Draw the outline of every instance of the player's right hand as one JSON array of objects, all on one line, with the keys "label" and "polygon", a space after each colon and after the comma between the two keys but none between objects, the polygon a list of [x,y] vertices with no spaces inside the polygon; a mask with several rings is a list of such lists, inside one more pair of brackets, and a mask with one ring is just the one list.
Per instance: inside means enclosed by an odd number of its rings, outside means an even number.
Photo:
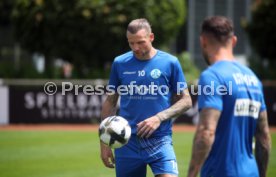
[{"label": "player's right hand", "polygon": [[149,138],[156,129],[160,126],[161,122],[161,121],[157,116],[153,116],[151,117],[146,119],[137,124],[137,134],[138,136],[143,138],[144,137]]},{"label": "player's right hand", "polygon": [[112,150],[111,148],[101,142],[100,141],[101,151],[101,158],[105,166],[109,168],[114,168],[115,166],[115,161]]}]

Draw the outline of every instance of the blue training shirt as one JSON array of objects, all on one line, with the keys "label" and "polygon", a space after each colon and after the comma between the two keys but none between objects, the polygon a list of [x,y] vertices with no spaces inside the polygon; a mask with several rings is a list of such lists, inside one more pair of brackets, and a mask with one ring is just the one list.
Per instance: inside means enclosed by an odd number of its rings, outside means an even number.
[{"label": "blue training shirt", "polygon": [[[142,121],[170,107],[171,105],[171,97],[173,93],[181,93],[187,86],[181,67],[177,58],[163,51],[157,50],[156,56],[148,60],[140,60],[135,57],[132,51],[126,53],[115,58],[112,67],[109,83],[110,90],[116,90],[120,96],[120,106],[119,115],[127,119],[132,129],[132,133],[136,135],[137,124]],[[168,120],[161,123],[160,127],[153,133],[153,136],[159,136],[171,134],[172,120]]]},{"label": "blue training shirt", "polygon": [[[266,109],[261,83],[250,69],[234,61],[219,61],[208,68],[201,74],[199,84],[199,94],[198,98],[199,110],[206,108],[213,108],[221,111],[221,115],[219,119],[215,135],[215,140],[209,155],[202,168],[201,173],[201,177],[257,177],[259,176],[257,164],[253,154],[252,143],[255,132],[257,120],[260,112]],[[202,92],[208,92],[205,94]]]}]

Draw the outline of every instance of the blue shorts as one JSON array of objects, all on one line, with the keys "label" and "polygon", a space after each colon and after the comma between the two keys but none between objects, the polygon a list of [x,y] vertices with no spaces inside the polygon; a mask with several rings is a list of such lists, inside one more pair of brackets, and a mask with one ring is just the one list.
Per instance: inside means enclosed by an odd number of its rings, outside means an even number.
[{"label": "blue shorts", "polygon": [[149,165],[152,171],[155,176],[161,174],[172,174],[178,176],[178,171],[176,159],[172,143],[172,137],[169,135],[161,137],[154,137],[146,139],[147,138],[140,138],[133,134],[127,145],[124,146],[115,150],[115,159],[116,173],[116,177],[146,177],[146,173],[147,165]]}]

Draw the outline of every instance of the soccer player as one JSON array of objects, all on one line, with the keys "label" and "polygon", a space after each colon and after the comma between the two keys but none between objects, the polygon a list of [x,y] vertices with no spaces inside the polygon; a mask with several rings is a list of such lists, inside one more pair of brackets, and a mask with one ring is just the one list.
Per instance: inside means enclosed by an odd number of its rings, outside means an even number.
[{"label": "soccer player", "polygon": [[[237,42],[237,38],[234,34],[233,26],[232,22],[228,18],[220,16],[213,16],[204,19],[201,30],[200,41],[203,55],[206,61],[210,66],[201,74],[199,82],[199,90],[198,101],[200,114],[200,118],[195,135],[193,143],[192,154],[188,172],[188,177],[196,177],[201,168],[201,177],[265,177],[269,158],[271,144],[267,116],[266,107],[262,90],[262,84],[251,70],[235,61],[233,54],[233,48]],[[256,160],[253,154],[253,139],[255,137],[255,152]]]},{"label": "soccer player", "polygon": [[117,92],[114,94],[108,94],[107,98],[103,105],[102,112],[102,119],[116,114],[116,106],[119,95],[120,97],[120,106],[119,115],[127,119],[132,129],[132,134],[128,144],[115,150],[115,160],[111,149],[105,145],[101,143],[101,158],[106,167],[112,168],[116,167],[116,177],[145,177],[147,164],[150,166],[152,171],[156,177],[174,177],[178,176],[177,163],[172,143],[172,119],[190,108],[192,104],[185,79],[180,65],[177,58],[163,51],[154,48],[152,45],[154,38],[149,22],[145,19],[135,19],[128,24],[126,35],[131,51],[116,57],[113,63],[109,83],[107,88]]}]

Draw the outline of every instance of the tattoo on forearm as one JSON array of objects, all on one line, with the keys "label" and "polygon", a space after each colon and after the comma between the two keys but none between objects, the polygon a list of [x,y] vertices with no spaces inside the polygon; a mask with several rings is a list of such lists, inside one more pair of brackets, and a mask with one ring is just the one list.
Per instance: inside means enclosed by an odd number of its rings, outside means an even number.
[{"label": "tattoo on forearm", "polygon": [[116,94],[112,95],[111,95],[107,97],[107,101],[109,102],[114,106],[116,106],[118,98],[118,95]]},{"label": "tattoo on forearm", "polygon": [[192,156],[188,172],[190,177],[191,176],[196,176],[204,162],[208,155],[211,149],[212,145],[214,141],[215,135],[216,126],[220,115],[220,112],[216,110],[212,109],[203,109],[200,114],[200,119],[194,139],[193,143]]},{"label": "tattoo on forearm", "polygon": [[113,95],[108,95],[102,107],[102,109],[101,118],[103,119],[109,116],[117,114],[116,113],[116,108],[119,95],[117,94]]},{"label": "tattoo on forearm", "polygon": [[265,177],[269,160],[270,153],[271,149],[271,137],[270,137],[266,111],[264,111],[260,113],[260,117],[259,117],[257,125],[255,139],[256,137],[256,145],[255,154],[257,163],[259,170],[260,177]]},{"label": "tattoo on forearm", "polygon": [[191,98],[187,89],[183,93],[179,95],[175,94],[173,97],[172,103],[173,102],[175,103],[169,108],[161,112],[156,115],[159,119],[160,121],[164,121],[173,117],[177,117],[178,116],[189,109],[192,105],[192,103]]}]

